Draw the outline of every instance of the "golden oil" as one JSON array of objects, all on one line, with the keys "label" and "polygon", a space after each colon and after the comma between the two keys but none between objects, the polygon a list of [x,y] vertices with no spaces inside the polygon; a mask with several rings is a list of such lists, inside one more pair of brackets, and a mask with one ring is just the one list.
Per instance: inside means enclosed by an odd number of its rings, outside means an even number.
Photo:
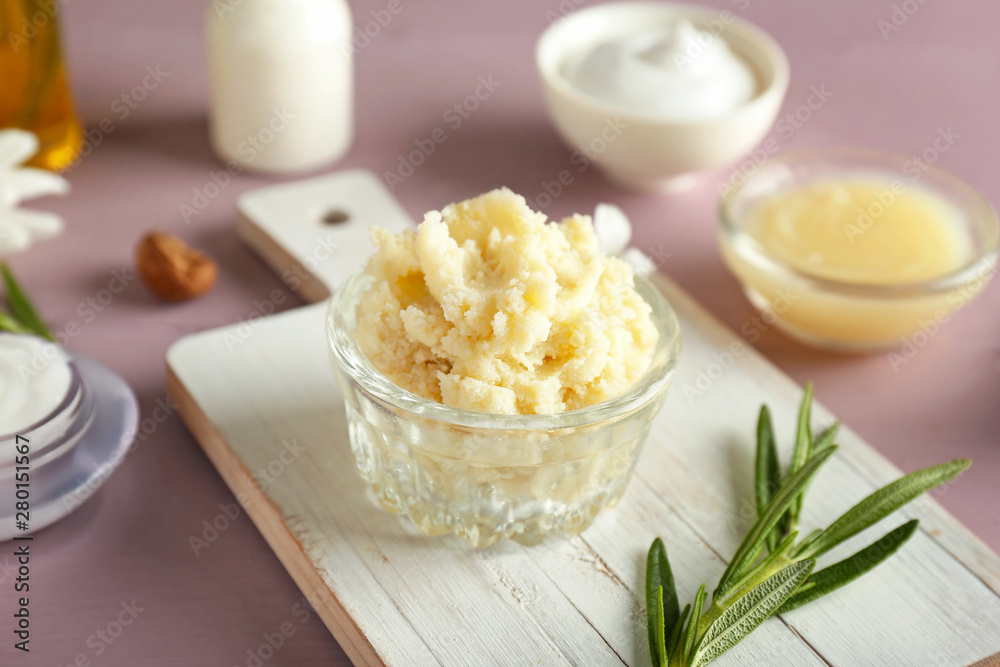
[{"label": "golden oil", "polygon": [[17,127],[32,131],[39,137],[40,151],[28,162],[32,166],[55,170],[64,169],[76,159],[83,138],[81,126],[75,112],[69,87],[59,34],[59,17],[60,3],[56,0],[0,0],[0,128]]}]

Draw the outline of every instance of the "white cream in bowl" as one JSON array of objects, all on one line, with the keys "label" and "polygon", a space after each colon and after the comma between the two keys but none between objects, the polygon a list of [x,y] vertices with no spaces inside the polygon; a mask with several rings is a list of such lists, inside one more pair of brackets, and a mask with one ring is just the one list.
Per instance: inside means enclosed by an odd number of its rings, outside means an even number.
[{"label": "white cream in bowl", "polygon": [[0,434],[11,435],[19,433],[37,424],[50,414],[63,402],[70,387],[72,376],[65,353],[55,344],[33,336],[23,335],[5,335],[0,338]]},{"label": "white cream in bowl", "polygon": [[621,2],[589,6],[552,23],[539,40],[535,58],[553,123],[562,139],[623,188],[639,191],[669,190],[693,183],[692,175],[733,163],[748,154],[769,132],[781,107],[789,82],[789,63],[779,45],[768,34],[726,10],[672,2]]},{"label": "white cream in bowl", "polygon": [[688,20],[681,19],[670,24],[603,41],[568,62],[565,71],[566,79],[584,93],[628,111],[639,110],[673,121],[697,121],[721,117],[754,97],[757,87],[756,76],[751,68],[720,36],[696,27]]}]

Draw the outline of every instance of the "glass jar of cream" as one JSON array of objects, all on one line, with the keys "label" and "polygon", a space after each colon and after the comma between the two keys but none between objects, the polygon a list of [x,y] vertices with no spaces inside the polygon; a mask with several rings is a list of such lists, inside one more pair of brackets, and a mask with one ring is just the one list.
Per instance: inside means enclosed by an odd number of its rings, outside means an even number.
[{"label": "glass jar of cream", "polygon": [[110,370],[86,358],[72,356],[59,346],[34,336],[0,332],[0,462],[0,540],[32,533],[52,523],[75,509],[104,481],[125,455],[136,431],[138,413],[134,395],[125,383]]}]

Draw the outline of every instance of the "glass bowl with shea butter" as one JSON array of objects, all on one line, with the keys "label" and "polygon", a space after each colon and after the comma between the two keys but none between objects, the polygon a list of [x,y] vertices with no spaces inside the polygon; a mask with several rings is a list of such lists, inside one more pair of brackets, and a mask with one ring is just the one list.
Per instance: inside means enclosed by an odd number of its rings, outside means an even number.
[{"label": "glass bowl with shea butter", "polygon": [[576,534],[587,528],[603,508],[615,505],[625,491],[653,418],[662,405],[673,378],[681,343],[679,324],[669,303],[651,283],[637,275],[634,288],[651,308],[651,319],[659,335],[650,363],[638,381],[617,397],[583,408],[550,414],[498,415],[450,407],[401,388],[379,371],[362,351],[355,336],[357,305],[373,278],[359,270],[333,294],[328,312],[327,331],[337,379],[344,395],[350,441],[359,471],[383,509],[408,516],[421,533],[433,536],[454,533],[474,547],[485,547],[505,538],[531,546],[553,533]]},{"label": "glass bowl with shea butter", "polygon": [[975,189],[924,159],[855,148],[830,148],[791,152],[770,158],[738,183],[729,183],[721,198],[719,241],[723,259],[767,322],[808,345],[840,352],[863,352],[909,344],[923,346],[956,310],[972,300],[987,284],[996,270],[1000,230],[994,209]]}]

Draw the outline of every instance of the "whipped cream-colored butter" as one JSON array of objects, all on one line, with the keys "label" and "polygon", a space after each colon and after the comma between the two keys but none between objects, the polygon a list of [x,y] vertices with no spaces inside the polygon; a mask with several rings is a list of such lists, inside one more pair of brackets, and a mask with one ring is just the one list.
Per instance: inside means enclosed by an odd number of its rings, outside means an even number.
[{"label": "whipped cream-colored butter", "polygon": [[363,352],[381,372],[402,388],[452,407],[496,414],[547,414],[586,407],[622,394],[648,368],[658,336],[648,305],[634,289],[632,269],[623,260],[602,254],[590,218],[576,214],[558,223],[546,223],[546,216],[530,209],[524,198],[505,188],[427,214],[418,229],[396,234],[377,228],[372,233],[377,249],[365,268],[374,281],[358,303],[355,336]]},{"label": "whipped cream-colored butter", "polygon": [[564,72],[568,81],[584,93],[616,106],[655,115],[671,121],[700,121],[720,117],[753,98],[757,90],[756,76],[750,66],[732,50],[722,37],[697,28],[688,21],[679,21],[666,27],[650,29],[598,44],[567,64]]}]

